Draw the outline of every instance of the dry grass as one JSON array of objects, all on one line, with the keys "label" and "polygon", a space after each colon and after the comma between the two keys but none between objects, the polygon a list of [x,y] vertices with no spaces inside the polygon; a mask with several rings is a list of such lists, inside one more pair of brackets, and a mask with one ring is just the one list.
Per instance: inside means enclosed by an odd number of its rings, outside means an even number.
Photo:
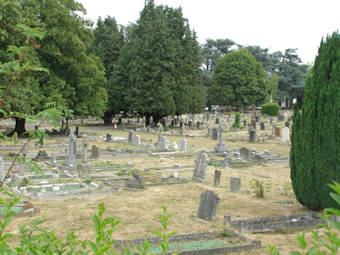
[{"label": "dry grass", "polygon": [[[18,224],[23,224],[35,219],[46,219],[47,221],[44,225],[47,229],[52,230],[60,237],[64,237],[70,231],[74,231],[82,238],[93,238],[91,216],[96,213],[99,202],[104,202],[107,210],[106,216],[115,217],[122,221],[114,235],[115,238],[126,239],[154,236],[152,231],[161,228],[156,214],[161,212],[161,206],[166,205],[169,211],[174,214],[170,221],[170,230],[175,230],[179,234],[212,231],[222,231],[223,215],[231,215],[233,220],[260,217],[306,213],[307,209],[296,203],[290,206],[271,203],[274,201],[291,199],[293,195],[292,190],[288,190],[286,195],[279,194],[279,186],[289,187],[290,181],[288,164],[270,164],[263,166],[254,166],[247,168],[233,169],[208,167],[207,176],[207,182],[203,184],[190,182],[191,183],[165,186],[148,187],[145,191],[133,192],[120,189],[119,195],[112,195],[100,198],[78,199],[45,202],[33,201],[36,206],[40,207],[41,214],[30,218],[16,218],[11,225],[11,231],[16,233]],[[170,166],[176,163],[194,165],[194,158],[175,158],[171,156],[162,156],[158,158],[151,158],[146,155],[135,155],[131,154],[124,157],[105,157],[114,163],[119,164],[134,163],[137,168],[149,166],[150,167]],[[295,239],[297,231],[247,235],[251,239],[260,239],[265,247],[258,251],[249,252],[244,254],[268,254],[267,246],[273,244],[280,248],[283,254],[288,254],[289,250],[298,249],[298,243]],[[203,222],[196,219],[201,193],[207,189],[215,191],[221,199],[217,212],[216,219],[210,222]],[[272,152],[288,155],[290,148],[286,145],[280,145],[278,141],[273,141],[269,144],[250,144],[246,142],[226,142],[227,148],[243,147],[254,148],[259,151],[266,149]],[[272,184],[271,192],[265,193],[265,199],[257,198],[248,192],[251,188],[249,182],[254,178]],[[203,137],[187,137],[188,147],[195,151],[202,149],[212,150],[217,142]],[[242,192],[238,194],[229,193],[229,183],[232,176],[242,178]],[[94,130],[90,128],[80,128],[83,130],[95,132],[99,135],[110,133],[114,136],[122,136],[127,138],[127,132],[109,129],[105,130]],[[114,148],[131,147],[130,145],[115,143],[107,144],[99,140],[88,145],[99,144],[101,148],[109,147]],[[215,169],[222,170],[221,187],[213,188],[213,177]],[[247,137],[247,131],[237,131],[235,132],[226,132],[224,137]],[[142,139],[157,139],[156,134],[139,133]],[[168,136],[168,140],[179,142],[182,137],[178,136]],[[193,172],[181,172],[179,176],[191,177]],[[257,175],[265,176],[269,178],[262,178]]]}]

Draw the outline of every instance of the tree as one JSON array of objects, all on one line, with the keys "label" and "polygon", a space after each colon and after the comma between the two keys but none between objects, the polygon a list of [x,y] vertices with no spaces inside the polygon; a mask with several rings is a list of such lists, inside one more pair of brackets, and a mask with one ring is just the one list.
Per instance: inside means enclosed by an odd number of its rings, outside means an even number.
[{"label": "tree", "polygon": [[331,190],[327,185],[332,183],[340,181],[340,152],[339,148],[340,138],[340,47],[340,36],[337,31],[330,36],[326,36],[326,40],[322,39],[312,72],[308,76],[301,112],[295,104],[292,132],[292,145],[290,155],[290,162],[292,185],[297,199],[300,203],[309,208],[315,210],[322,208],[339,206],[330,198],[329,194]]},{"label": "tree", "polygon": [[219,60],[216,66],[212,81],[212,85],[208,91],[208,96],[212,104],[225,105],[229,105],[237,107],[244,107],[252,105],[259,105],[265,102],[268,97],[268,80],[267,80],[263,69],[261,63],[256,62],[255,58],[245,49],[241,49],[230,53]]},{"label": "tree", "polygon": [[184,19],[180,8],[175,9],[164,6],[155,6],[154,2],[150,0],[146,4],[137,23],[128,27],[127,32],[126,42],[122,48],[114,73],[113,78],[109,83],[108,90],[113,96],[110,100],[110,104],[115,111],[135,111],[146,117],[148,123],[151,115],[156,123],[163,117],[172,114],[180,114],[188,112],[197,112],[203,110],[205,103],[204,90],[199,68],[200,62],[199,48],[195,33],[191,32],[188,22]]},{"label": "tree", "polygon": [[[124,43],[124,38],[123,29],[119,28],[115,18],[109,16],[102,20],[99,16],[96,28],[93,30],[94,34],[94,40],[91,49],[94,54],[100,57],[103,64],[105,68],[105,75],[107,82],[105,85],[106,89],[111,86],[108,84],[113,81],[113,73],[119,57],[121,49]],[[108,103],[107,109],[104,114],[104,123],[111,123],[113,115],[116,113],[115,108],[116,107],[112,107],[112,104]],[[108,102],[113,102],[115,99],[112,93],[108,93],[108,98]],[[108,90],[108,92],[112,92],[113,91]]]}]

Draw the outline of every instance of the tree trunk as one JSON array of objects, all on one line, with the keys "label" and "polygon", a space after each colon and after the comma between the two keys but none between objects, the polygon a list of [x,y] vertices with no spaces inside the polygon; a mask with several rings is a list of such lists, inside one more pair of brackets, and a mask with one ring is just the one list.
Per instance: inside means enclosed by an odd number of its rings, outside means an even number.
[{"label": "tree trunk", "polygon": [[104,123],[105,124],[112,124],[113,116],[112,112],[105,112],[103,117]]},{"label": "tree trunk", "polygon": [[25,125],[26,119],[17,117],[15,117],[15,128],[13,132],[17,132],[18,135],[22,135],[26,130],[25,129]]}]

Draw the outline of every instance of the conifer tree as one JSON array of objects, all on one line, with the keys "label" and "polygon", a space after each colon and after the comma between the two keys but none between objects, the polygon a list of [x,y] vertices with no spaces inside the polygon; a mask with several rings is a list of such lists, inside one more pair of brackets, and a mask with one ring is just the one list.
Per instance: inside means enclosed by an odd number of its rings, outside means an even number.
[{"label": "conifer tree", "polygon": [[290,162],[292,185],[297,199],[300,203],[309,208],[315,210],[322,208],[332,207],[336,207],[337,205],[329,194],[332,190],[326,185],[340,181],[340,90],[340,34],[336,32],[321,42],[314,66],[307,80],[306,88],[301,112],[295,104],[292,132],[292,145],[290,155]]}]

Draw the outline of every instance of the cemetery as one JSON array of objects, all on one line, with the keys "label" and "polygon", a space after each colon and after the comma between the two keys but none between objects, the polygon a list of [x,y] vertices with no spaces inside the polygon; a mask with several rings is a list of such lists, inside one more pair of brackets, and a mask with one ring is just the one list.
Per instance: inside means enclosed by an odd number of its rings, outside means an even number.
[{"label": "cemetery", "polygon": [[[272,254],[340,254],[340,175],[339,171],[340,53],[340,39],[338,21],[334,30],[329,19],[338,16],[339,5],[328,3],[275,4],[232,1],[228,2],[179,1],[138,0],[122,1],[58,0],[0,0],[0,255],[80,254],[99,255],[157,255]],[[311,35],[323,35],[321,42]],[[194,14],[198,17],[191,23]]]}]

